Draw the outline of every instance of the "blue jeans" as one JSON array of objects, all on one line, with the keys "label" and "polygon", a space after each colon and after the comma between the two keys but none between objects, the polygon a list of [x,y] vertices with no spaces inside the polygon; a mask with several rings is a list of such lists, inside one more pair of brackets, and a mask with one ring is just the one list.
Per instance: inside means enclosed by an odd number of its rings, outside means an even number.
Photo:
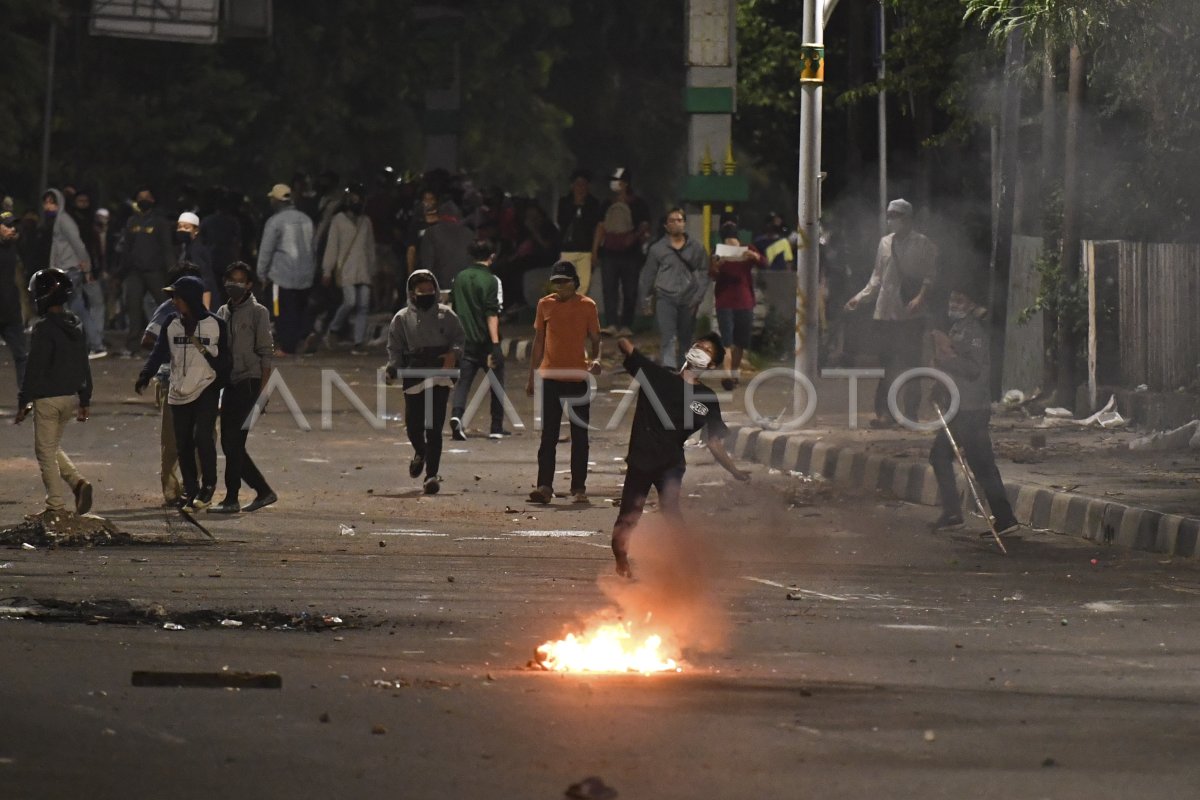
[{"label": "blue jeans", "polygon": [[81,318],[88,349],[92,352],[104,350],[103,325],[105,311],[103,289],[98,282],[85,282],[83,273],[77,269],[67,271],[72,282],[73,290],[68,309]]},{"label": "blue jeans", "polygon": [[371,285],[364,284],[342,286],[343,300],[341,305],[337,310],[329,328],[330,332],[338,332],[346,323],[349,316],[353,313],[353,325],[354,343],[361,346],[365,344],[370,298]]},{"label": "blue jeans", "polygon": [[660,335],[661,348],[660,363],[665,367],[674,369],[679,367],[678,351],[681,346],[686,347],[691,344],[696,324],[696,314],[694,308],[689,304],[658,296],[655,313]]}]

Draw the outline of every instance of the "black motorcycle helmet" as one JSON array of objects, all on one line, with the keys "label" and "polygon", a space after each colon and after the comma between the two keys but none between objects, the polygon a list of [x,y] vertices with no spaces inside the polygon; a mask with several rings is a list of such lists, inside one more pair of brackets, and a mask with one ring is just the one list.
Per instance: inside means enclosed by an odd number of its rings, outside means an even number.
[{"label": "black motorcycle helmet", "polygon": [[28,288],[39,315],[45,315],[51,306],[66,304],[71,296],[73,291],[71,280],[65,271],[57,268],[47,268],[38,271],[31,277]]}]

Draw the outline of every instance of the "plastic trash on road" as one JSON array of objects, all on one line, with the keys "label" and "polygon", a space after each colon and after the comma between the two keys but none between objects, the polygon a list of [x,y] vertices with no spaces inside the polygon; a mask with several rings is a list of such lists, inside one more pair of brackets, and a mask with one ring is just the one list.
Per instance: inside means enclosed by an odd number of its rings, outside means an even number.
[{"label": "plastic trash on road", "polygon": [[1171,431],[1158,432],[1135,439],[1129,443],[1130,450],[1147,451],[1166,451],[1188,449],[1200,449],[1200,420],[1194,420]]}]

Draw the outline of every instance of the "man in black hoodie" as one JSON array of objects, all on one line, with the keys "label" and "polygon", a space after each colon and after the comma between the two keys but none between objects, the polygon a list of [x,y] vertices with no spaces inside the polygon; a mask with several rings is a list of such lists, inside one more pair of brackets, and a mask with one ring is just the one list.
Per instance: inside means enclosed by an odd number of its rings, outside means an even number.
[{"label": "man in black hoodie", "polygon": [[17,386],[22,384],[28,354],[20,304],[20,296],[16,282],[17,270],[19,266],[17,220],[12,211],[2,211],[0,215],[0,336],[11,350],[17,375]]},{"label": "man in black hoodie", "polygon": [[77,421],[87,421],[92,389],[88,352],[81,320],[64,308],[72,292],[71,280],[65,271],[51,268],[39,271],[31,279],[29,289],[40,317],[33,326],[30,357],[34,368],[26,371],[18,399],[19,405],[15,423],[20,424],[32,411],[35,422],[35,451],[46,492],[44,519],[53,520],[69,515],[58,479],[66,481],[75,495],[75,514],[87,513],[92,503],[92,486],[79,472],[61,448],[61,440],[66,425],[73,413]]}]

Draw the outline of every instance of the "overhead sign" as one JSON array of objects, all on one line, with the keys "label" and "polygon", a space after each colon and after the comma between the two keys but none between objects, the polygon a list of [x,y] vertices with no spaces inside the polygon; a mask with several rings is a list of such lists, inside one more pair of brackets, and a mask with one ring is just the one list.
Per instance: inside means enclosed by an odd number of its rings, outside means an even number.
[{"label": "overhead sign", "polygon": [[205,44],[216,43],[220,34],[221,0],[93,0],[90,22],[90,33],[97,35]]}]

